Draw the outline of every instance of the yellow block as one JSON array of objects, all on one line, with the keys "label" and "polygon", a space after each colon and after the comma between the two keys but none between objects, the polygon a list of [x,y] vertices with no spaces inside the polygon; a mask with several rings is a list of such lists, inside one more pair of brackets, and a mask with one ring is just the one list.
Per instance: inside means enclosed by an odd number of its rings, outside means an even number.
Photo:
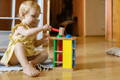
[{"label": "yellow block", "polygon": [[72,40],[63,40],[63,68],[72,69]]}]

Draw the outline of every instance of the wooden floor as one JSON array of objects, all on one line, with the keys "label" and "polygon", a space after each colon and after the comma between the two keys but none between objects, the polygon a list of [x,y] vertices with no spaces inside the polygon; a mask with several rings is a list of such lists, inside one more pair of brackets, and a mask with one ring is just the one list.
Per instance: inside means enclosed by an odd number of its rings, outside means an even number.
[{"label": "wooden floor", "polygon": [[25,75],[21,72],[7,72],[3,74],[0,74],[0,80],[120,80],[120,57],[117,57],[105,54],[105,50],[115,45],[111,44],[113,43],[109,43],[104,40],[104,37],[89,37],[87,38],[79,38],[77,41],[77,54],[76,64],[77,62],[76,68],[72,71],[67,71],[61,68],[56,68],[50,71],[45,72],[41,72],[41,74],[40,76],[35,78],[29,77]]}]

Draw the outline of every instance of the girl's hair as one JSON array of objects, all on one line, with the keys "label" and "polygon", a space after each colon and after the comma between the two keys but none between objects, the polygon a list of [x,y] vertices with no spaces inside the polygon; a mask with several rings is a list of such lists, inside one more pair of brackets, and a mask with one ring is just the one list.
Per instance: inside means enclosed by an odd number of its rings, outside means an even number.
[{"label": "girl's hair", "polygon": [[34,8],[32,9],[36,9],[37,13],[36,15],[39,16],[39,15],[41,11],[40,7],[37,2],[30,0],[29,0],[22,2],[22,4],[20,5],[19,12],[19,16],[21,20],[23,18],[25,14],[27,14],[30,10],[30,9]]}]

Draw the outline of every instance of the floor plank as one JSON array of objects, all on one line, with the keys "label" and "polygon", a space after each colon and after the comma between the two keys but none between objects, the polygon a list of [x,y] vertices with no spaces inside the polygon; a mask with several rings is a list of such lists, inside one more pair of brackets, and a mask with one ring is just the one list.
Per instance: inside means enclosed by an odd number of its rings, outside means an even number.
[{"label": "floor plank", "polygon": [[88,37],[86,38],[78,38],[77,43],[77,50],[76,57],[77,55],[76,62],[77,64],[74,70],[72,71],[68,71],[61,68],[54,68],[53,70],[45,72],[46,71],[41,72],[40,76],[35,78],[30,77],[26,75],[19,71],[20,72],[6,72],[2,74],[0,74],[0,80],[120,80],[120,75],[119,77],[120,71],[120,57],[119,57],[108,55],[105,52],[105,50],[114,46],[114,44],[109,42],[105,41],[104,37]]}]

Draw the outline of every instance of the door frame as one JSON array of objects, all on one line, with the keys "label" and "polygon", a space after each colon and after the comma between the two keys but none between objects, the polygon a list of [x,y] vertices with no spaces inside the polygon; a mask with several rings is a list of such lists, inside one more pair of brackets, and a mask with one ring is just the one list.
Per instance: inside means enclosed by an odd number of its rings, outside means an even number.
[{"label": "door frame", "polygon": [[113,0],[105,0],[105,39],[109,41],[112,41],[113,39],[113,22],[112,24],[113,20]]}]

